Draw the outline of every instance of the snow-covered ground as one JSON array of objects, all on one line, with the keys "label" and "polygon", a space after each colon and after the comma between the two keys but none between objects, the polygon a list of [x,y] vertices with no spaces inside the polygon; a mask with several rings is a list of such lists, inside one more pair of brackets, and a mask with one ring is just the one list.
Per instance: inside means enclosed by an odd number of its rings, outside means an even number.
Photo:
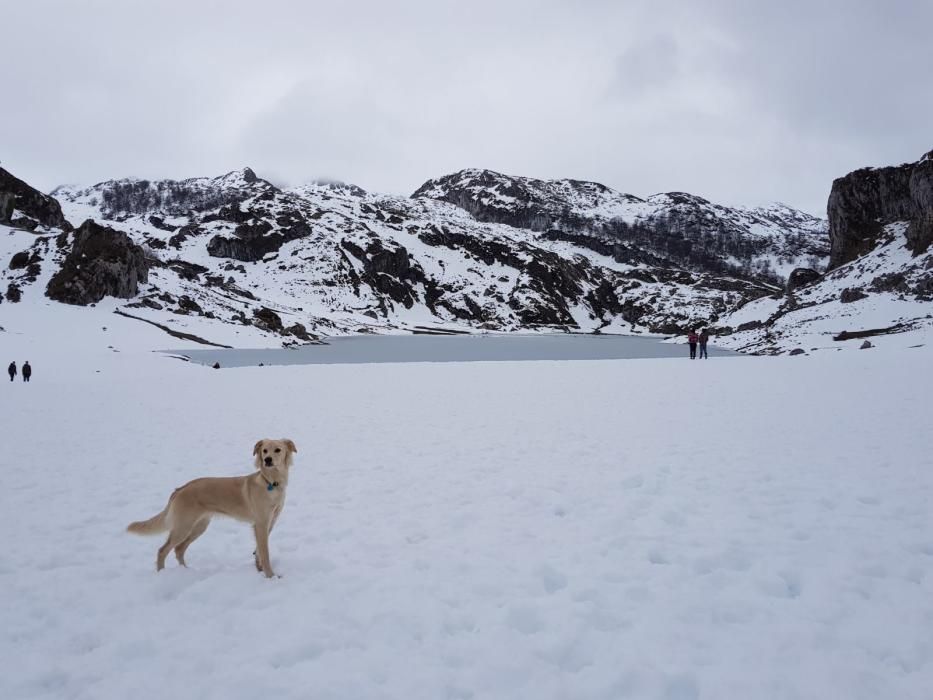
[{"label": "snow-covered ground", "polygon": [[[665,698],[929,698],[933,682],[933,444],[927,411],[933,390],[929,348],[828,353],[794,357],[558,362],[260,367],[215,371],[150,352],[166,343],[160,330],[95,309],[3,304],[0,365],[29,359],[36,370],[31,384],[2,382],[3,425],[0,578],[0,697],[12,699],[281,698]],[[255,439],[290,436],[299,446],[285,510],[271,539],[278,579],[266,580],[253,569],[249,528],[219,519],[190,550],[187,569],[153,570],[158,541],[125,534],[126,523],[157,513],[173,488],[196,476],[246,474]]]}]

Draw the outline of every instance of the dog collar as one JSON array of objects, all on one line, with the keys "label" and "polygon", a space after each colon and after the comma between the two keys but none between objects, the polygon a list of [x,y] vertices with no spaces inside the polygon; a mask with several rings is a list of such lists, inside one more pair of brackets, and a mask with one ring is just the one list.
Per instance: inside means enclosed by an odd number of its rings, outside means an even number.
[{"label": "dog collar", "polygon": [[275,481],[273,482],[267,482],[267,490],[270,491],[274,490],[275,488],[279,486],[279,482]]}]

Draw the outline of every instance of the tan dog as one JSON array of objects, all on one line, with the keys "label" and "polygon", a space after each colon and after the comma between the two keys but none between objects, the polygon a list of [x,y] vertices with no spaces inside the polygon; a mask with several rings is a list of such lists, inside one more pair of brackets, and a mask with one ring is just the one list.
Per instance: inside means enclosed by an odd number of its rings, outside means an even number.
[{"label": "tan dog", "polygon": [[289,469],[292,463],[292,455],[298,450],[290,439],[275,440],[263,439],[256,443],[253,451],[257,472],[246,476],[196,479],[175,490],[163,511],[146,521],[132,523],[126,528],[129,532],[142,535],[152,535],[169,530],[168,539],[157,552],[157,570],[162,570],[168,553],[173,549],[180,565],[186,566],[184,555],[191,543],[203,534],[214,515],[224,515],[252,524],[256,540],[255,567],[269,577],[273,576],[268,543],[269,535],[284,505]]}]

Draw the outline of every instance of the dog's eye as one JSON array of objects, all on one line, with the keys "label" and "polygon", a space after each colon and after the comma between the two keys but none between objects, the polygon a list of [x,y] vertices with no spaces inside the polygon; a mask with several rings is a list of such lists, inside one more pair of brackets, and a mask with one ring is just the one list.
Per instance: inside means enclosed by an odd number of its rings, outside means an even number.
[{"label": "dog's eye", "polygon": [[277,453],[281,452],[281,449],[279,448],[275,448],[274,452],[275,451]]},{"label": "dog's eye", "polygon": [[268,451],[267,449],[263,449],[263,453],[265,454],[269,452]]}]

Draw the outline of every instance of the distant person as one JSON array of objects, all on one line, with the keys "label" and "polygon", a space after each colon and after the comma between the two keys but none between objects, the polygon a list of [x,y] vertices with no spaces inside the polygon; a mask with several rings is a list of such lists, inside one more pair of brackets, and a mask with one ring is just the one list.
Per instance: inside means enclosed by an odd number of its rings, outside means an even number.
[{"label": "distant person", "polygon": [[688,335],[688,341],[690,352],[690,358],[691,360],[696,358],[696,353],[698,340],[698,336],[695,331],[691,330]]},{"label": "distant person", "polygon": [[13,381],[17,373],[17,368],[14,360],[8,367],[8,373],[10,377],[10,381]]},{"label": "distant person", "polygon": [[700,333],[698,337],[699,345],[700,359],[708,359],[707,345],[709,340],[709,333],[707,329],[703,329]]},{"label": "distant person", "polygon": [[32,374],[32,368],[27,360],[22,367],[22,374],[24,382],[29,382]]}]

